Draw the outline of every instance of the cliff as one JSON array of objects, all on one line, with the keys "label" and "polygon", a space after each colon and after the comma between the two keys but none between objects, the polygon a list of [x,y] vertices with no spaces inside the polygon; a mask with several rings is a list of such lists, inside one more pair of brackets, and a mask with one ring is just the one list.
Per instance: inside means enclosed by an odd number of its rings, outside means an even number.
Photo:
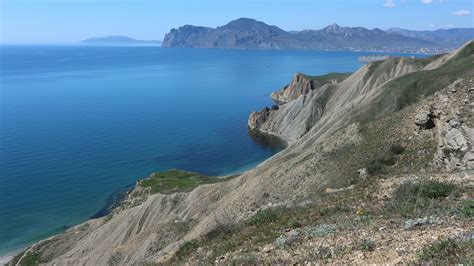
[{"label": "cliff", "polygon": [[[318,82],[323,86],[318,87],[313,80],[306,78],[301,74],[296,76],[291,84],[280,91],[272,94],[273,98],[286,103],[275,110],[254,113],[250,115],[249,121],[266,121],[250,127],[255,130],[259,130],[266,133],[276,135],[290,143],[297,141],[314,127],[314,133],[318,136],[332,133],[335,129],[345,126],[354,121],[355,115],[363,110],[354,109],[358,106],[370,105],[377,96],[382,92],[381,87],[388,81],[423,68],[430,61],[405,58],[391,58],[387,60],[369,63],[350,76],[340,74],[337,79],[326,79],[326,83]],[[338,83],[341,79],[345,79]]]},{"label": "cliff", "polygon": [[307,94],[311,91],[323,86],[327,84],[336,84],[340,82],[350,75],[349,73],[332,73],[320,76],[311,76],[305,75],[301,73],[297,73],[294,77],[290,84],[286,86],[280,90],[272,93],[271,96],[273,100],[277,103],[282,104],[287,103],[298,98],[299,96]]},{"label": "cliff", "polygon": [[[199,175],[185,174],[184,178],[193,180],[194,185],[185,190],[151,193],[139,189],[137,200],[108,217],[91,220],[64,233],[34,245],[18,256],[12,264],[30,262],[59,265],[184,264],[208,263],[225,264],[291,264],[304,261],[309,262],[338,264],[399,263],[424,263],[453,264],[472,261],[472,202],[474,179],[474,119],[472,115],[474,98],[474,55],[472,42],[450,55],[428,59],[393,58],[368,64],[339,83],[322,85],[306,92],[285,104],[259,112],[249,122],[255,129],[282,136],[290,142],[287,148],[253,169],[231,179],[213,182]],[[437,60],[443,61],[430,70],[423,69]],[[164,176],[174,182],[183,179]],[[137,187],[145,186],[141,180]]]}]

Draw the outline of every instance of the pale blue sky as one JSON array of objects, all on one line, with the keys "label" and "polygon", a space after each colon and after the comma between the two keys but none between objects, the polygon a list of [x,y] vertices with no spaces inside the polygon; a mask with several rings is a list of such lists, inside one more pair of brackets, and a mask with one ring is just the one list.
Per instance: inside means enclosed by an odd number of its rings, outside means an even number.
[{"label": "pale blue sky", "polygon": [[343,26],[361,26],[369,28],[378,27],[384,29],[392,27],[399,27],[411,29],[430,29],[460,27],[473,27],[473,0],[237,0],[197,0],[193,1],[177,0],[0,0],[0,15],[1,42],[35,43],[46,42],[72,42],[93,36],[124,35],[139,39],[148,39],[161,40],[170,29],[185,24],[201,25],[215,27],[237,18],[246,17],[254,18],[280,27],[286,30],[317,29],[332,23],[337,23]]}]

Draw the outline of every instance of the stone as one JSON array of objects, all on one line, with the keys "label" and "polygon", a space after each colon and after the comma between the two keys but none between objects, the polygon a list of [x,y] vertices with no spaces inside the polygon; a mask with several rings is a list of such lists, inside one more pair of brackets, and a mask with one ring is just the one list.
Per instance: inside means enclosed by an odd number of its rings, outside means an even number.
[{"label": "stone", "polygon": [[467,152],[464,157],[464,161],[466,165],[466,168],[469,169],[474,169],[474,152],[470,151],[471,152]]},{"label": "stone", "polygon": [[404,225],[404,229],[407,230],[409,230],[415,227],[434,224],[439,222],[439,217],[434,217],[430,216],[430,217],[419,218],[406,220]]},{"label": "stone", "polygon": [[434,127],[435,127],[434,121],[432,120],[433,116],[431,112],[424,110],[422,110],[416,115],[415,120],[415,124],[421,129],[430,129]]},{"label": "stone", "polygon": [[320,246],[315,249],[315,258],[319,260],[326,260],[332,257],[332,251],[330,247],[324,246]]},{"label": "stone", "polygon": [[266,245],[262,248],[262,252],[265,253],[269,253],[273,250],[273,246],[269,244],[267,245]]},{"label": "stone", "polygon": [[367,168],[363,168],[356,171],[358,172],[360,178],[365,179],[369,176],[368,175]]},{"label": "stone", "polygon": [[450,150],[455,151],[466,151],[468,148],[467,142],[465,138],[460,129],[455,128],[451,128],[449,129],[448,129],[445,137],[446,143],[446,145]]},{"label": "stone", "polygon": [[449,122],[449,126],[452,128],[458,128],[460,127],[460,123],[459,121],[455,119],[451,119]]},{"label": "stone", "polygon": [[314,227],[309,230],[309,234],[313,237],[323,237],[333,233],[337,231],[336,230],[335,226],[327,224],[321,224],[321,225]]}]

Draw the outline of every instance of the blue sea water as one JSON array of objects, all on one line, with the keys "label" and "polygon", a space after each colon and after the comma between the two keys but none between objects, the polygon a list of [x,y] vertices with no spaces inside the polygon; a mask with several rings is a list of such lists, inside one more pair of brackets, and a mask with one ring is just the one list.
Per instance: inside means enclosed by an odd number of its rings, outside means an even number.
[{"label": "blue sea water", "polygon": [[361,66],[357,58],[368,53],[338,52],[213,50],[203,49],[167,49],[155,47],[16,45],[0,45],[0,256],[33,242],[60,232],[66,228],[84,221],[103,208],[109,195],[156,171],[177,168],[213,175],[224,175],[248,169],[279,151],[277,147],[263,146],[249,137],[246,124],[249,112],[271,104],[269,94],[289,82],[296,71],[314,75],[327,73],[354,71]]}]

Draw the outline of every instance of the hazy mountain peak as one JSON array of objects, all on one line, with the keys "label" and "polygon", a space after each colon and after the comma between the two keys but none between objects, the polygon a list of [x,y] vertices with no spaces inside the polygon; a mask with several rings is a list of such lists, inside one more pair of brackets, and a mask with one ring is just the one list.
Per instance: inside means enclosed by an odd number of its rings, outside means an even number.
[{"label": "hazy mountain peak", "polygon": [[105,43],[123,44],[144,43],[160,43],[160,41],[155,41],[139,40],[131,38],[126,36],[118,35],[110,35],[112,36],[98,37],[92,37],[81,41],[81,42],[86,43]]},{"label": "hazy mountain peak", "polygon": [[131,42],[138,41],[134,39],[126,36],[116,35],[110,35],[112,36],[98,37],[93,37],[83,40],[83,42]]},{"label": "hazy mountain peak", "polygon": [[325,32],[332,33],[336,33],[338,32],[343,28],[338,25],[339,24],[334,23],[330,25],[329,25],[323,29]]},{"label": "hazy mountain peak", "polygon": [[246,18],[238,18],[240,19],[233,20],[226,24],[226,26],[245,26],[255,24],[266,24],[260,21],[254,20],[256,19]]},{"label": "hazy mountain peak", "polygon": [[254,19],[248,18],[241,18],[234,20],[219,28],[227,28],[231,29],[244,31],[253,30],[264,31],[269,30],[273,28],[283,31],[284,30],[279,29],[278,27],[269,25],[265,23]]}]

